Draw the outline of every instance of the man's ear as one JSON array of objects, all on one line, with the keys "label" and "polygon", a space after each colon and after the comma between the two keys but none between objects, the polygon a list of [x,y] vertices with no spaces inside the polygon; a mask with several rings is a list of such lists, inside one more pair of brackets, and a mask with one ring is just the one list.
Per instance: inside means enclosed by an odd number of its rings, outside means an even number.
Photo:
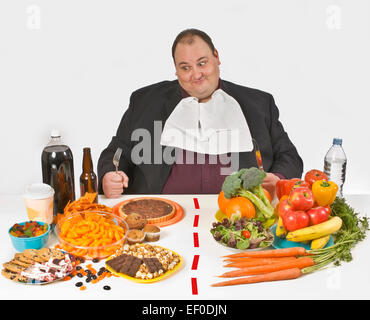
[{"label": "man's ear", "polygon": [[217,57],[218,63],[219,66],[221,63],[219,57],[219,56],[218,52],[215,48],[213,54],[216,59]]}]

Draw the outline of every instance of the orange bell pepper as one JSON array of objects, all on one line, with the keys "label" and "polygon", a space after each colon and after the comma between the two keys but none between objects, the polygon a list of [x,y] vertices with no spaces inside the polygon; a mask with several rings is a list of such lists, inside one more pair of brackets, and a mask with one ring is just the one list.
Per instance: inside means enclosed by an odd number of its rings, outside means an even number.
[{"label": "orange bell pepper", "polygon": [[312,186],[312,192],[315,200],[319,206],[327,206],[333,203],[336,197],[337,192],[338,188],[337,184],[332,181],[321,180],[315,181]]}]

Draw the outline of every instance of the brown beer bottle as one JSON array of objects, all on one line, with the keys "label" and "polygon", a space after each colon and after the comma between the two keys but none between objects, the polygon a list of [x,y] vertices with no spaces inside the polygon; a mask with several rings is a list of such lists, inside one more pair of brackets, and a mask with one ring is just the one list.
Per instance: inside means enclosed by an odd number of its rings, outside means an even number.
[{"label": "brown beer bottle", "polygon": [[[83,163],[82,167],[83,171],[80,177],[80,184],[81,196],[83,196],[86,192],[91,193],[96,193],[97,195],[97,177],[93,170],[93,163],[92,161],[90,148],[86,147],[83,150]],[[98,194],[93,202],[98,203]]]}]

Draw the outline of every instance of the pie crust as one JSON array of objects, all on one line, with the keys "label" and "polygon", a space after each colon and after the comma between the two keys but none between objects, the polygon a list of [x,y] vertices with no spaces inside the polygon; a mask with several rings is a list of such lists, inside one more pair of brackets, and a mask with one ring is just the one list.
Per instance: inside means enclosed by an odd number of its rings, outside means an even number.
[{"label": "pie crust", "polygon": [[153,224],[162,222],[167,221],[174,217],[176,212],[176,208],[169,202],[164,199],[160,199],[148,197],[144,198],[128,200],[128,201],[120,205],[119,209],[119,213],[121,217],[126,218],[127,215],[134,212],[142,215],[146,219],[148,224]]}]

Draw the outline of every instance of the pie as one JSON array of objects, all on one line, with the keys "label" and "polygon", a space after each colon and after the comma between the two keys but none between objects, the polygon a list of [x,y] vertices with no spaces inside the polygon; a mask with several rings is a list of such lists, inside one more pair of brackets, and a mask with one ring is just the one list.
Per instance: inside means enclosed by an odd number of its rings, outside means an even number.
[{"label": "pie", "polygon": [[124,218],[131,213],[136,213],[142,215],[146,219],[148,224],[153,224],[161,222],[167,221],[173,218],[176,212],[176,208],[170,202],[165,199],[161,199],[148,197],[146,198],[142,198],[129,200],[120,205],[119,210],[119,214]]}]

